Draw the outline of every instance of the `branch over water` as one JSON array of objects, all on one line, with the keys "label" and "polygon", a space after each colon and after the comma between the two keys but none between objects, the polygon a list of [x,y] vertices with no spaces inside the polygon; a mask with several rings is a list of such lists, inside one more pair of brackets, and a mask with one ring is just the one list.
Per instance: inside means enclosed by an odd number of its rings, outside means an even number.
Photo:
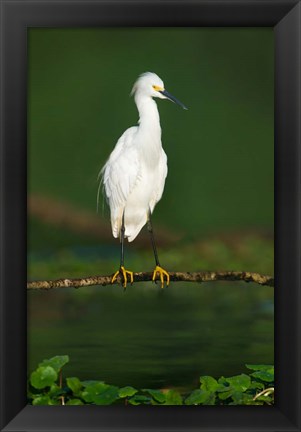
[{"label": "branch over water", "polygon": [[[199,283],[215,281],[237,281],[252,282],[264,286],[274,286],[274,278],[267,275],[262,275],[257,273],[237,271],[208,271],[204,272],[169,272],[171,282],[195,282]],[[44,290],[62,288],[67,288],[72,287],[77,288],[98,285],[102,286],[120,284],[122,282],[120,277],[112,284],[111,281],[112,275],[106,276],[92,276],[83,278],[48,280],[43,280],[27,282],[27,290],[41,289]],[[153,273],[151,272],[141,272],[137,273],[134,273],[134,283],[151,281]]]}]

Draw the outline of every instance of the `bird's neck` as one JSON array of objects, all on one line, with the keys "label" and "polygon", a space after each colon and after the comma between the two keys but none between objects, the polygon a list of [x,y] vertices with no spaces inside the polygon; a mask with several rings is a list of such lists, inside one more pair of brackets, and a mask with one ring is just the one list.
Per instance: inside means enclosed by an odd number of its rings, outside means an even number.
[{"label": "bird's neck", "polygon": [[139,128],[149,132],[151,135],[156,134],[161,139],[161,131],[159,114],[156,102],[150,97],[138,94],[136,94],[135,102],[136,102],[139,114]]}]

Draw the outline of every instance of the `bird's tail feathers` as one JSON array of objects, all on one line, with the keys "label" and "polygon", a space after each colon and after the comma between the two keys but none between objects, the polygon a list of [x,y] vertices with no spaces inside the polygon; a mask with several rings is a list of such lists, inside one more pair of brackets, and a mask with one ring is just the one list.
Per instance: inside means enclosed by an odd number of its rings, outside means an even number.
[{"label": "bird's tail feathers", "polygon": [[123,208],[119,208],[112,211],[111,209],[111,221],[112,233],[115,238],[121,237],[120,236],[122,222]]},{"label": "bird's tail feathers", "polygon": [[[143,220],[138,224],[131,224],[126,222],[125,227],[125,233],[124,237],[127,238],[128,242],[132,242],[136,238],[147,221],[146,217],[144,220]],[[122,219],[122,212],[121,215],[112,221],[112,232],[114,237],[116,238],[120,238]]]}]

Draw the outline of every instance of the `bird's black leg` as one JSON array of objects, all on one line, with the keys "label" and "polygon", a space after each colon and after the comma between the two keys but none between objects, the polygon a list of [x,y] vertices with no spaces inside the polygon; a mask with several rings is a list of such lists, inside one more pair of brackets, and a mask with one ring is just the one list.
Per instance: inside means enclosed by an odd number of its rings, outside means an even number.
[{"label": "bird's black leg", "polygon": [[151,217],[151,212],[149,209],[147,227],[150,234],[152,246],[154,254],[155,259],[156,267],[153,273],[153,277],[152,280],[155,281],[157,273],[159,275],[161,282],[161,288],[165,287],[164,286],[164,274],[166,277],[166,283],[167,287],[169,285],[170,277],[167,271],[162,268],[159,261],[156,244],[155,241],[153,229]]},{"label": "bird's black leg", "polygon": [[156,266],[160,266],[157,250],[155,241],[153,229],[151,217],[151,213],[149,210],[148,216],[148,220],[147,227],[150,234],[152,246],[154,254],[156,265]]},{"label": "bird's black leg", "polygon": [[125,231],[124,220],[124,213],[123,211],[122,222],[120,233],[120,241],[121,245],[120,252],[120,267],[121,269],[124,265],[124,235]]},{"label": "bird's black leg", "polygon": [[122,222],[120,232],[120,245],[121,243],[120,250],[120,270],[116,271],[112,278],[111,283],[115,282],[115,281],[120,273],[123,275],[123,287],[126,288],[127,284],[127,274],[129,274],[131,283],[132,285],[133,281],[133,272],[126,270],[124,266],[124,244],[125,230],[124,217],[124,213],[123,211]]}]

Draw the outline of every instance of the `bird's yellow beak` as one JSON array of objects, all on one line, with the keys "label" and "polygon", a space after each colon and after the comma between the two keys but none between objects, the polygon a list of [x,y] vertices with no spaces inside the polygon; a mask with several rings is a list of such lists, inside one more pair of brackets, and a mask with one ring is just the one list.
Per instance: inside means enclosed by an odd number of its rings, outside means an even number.
[{"label": "bird's yellow beak", "polygon": [[154,90],[159,92],[164,91],[164,88],[156,85],[154,85],[152,86]]},{"label": "bird's yellow beak", "polygon": [[188,108],[181,102],[175,97],[168,92],[167,90],[163,89],[159,90],[158,91],[165,96],[170,100],[174,102],[180,106],[184,109],[187,110]]}]

